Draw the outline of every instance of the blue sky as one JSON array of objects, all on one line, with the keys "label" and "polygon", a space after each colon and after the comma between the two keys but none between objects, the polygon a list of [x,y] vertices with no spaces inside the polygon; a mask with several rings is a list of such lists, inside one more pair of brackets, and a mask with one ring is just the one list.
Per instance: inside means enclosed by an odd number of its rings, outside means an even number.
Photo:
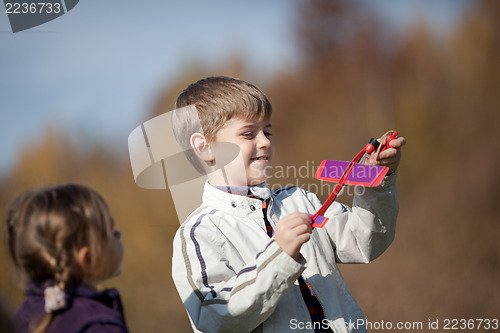
[{"label": "blue sky", "polygon": [[[83,0],[68,13],[43,25],[15,34],[11,32],[7,15],[0,11],[0,109],[2,121],[0,125],[0,176],[13,166],[20,150],[36,141],[48,126],[60,128],[75,140],[87,140],[92,143],[103,142],[114,147],[121,153],[126,153],[128,133],[148,118],[151,105],[161,89],[171,83],[195,62],[209,68],[215,67],[235,56],[242,56],[246,63],[249,81],[269,79],[270,75],[295,64],[297,51],[293,38],[293,24],[296,6],[303,0],[203,1],[173,1]],[[445,31],[452,24],[469,0],[357,0],[373,10],[396,29],[403,30],[418,19],[426,19],[436,30]]]}]

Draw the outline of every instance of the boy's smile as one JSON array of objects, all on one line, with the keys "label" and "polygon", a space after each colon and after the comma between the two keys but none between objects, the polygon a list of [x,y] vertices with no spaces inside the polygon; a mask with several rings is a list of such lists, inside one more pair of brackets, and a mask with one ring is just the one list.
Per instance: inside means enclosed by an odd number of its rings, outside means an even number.
[{"label": "boy's smile", "polygon": [[[253,185],[257,185],[265,181],[269,175],[271,159],[274,151],[272,141],[270,140],[271,132],[271,124],[267,121],[259,121],[245,120],[241,118],[233,118],[219,131],[214,142],[229,142],[238,145],[240,152],[240,163],[235,163],[231,163],[225,167],[229,184],[224,185],[240,186]],[[243,164],[244,170],[240,164]],[[235,165],[239,164],[239,168]]]}]

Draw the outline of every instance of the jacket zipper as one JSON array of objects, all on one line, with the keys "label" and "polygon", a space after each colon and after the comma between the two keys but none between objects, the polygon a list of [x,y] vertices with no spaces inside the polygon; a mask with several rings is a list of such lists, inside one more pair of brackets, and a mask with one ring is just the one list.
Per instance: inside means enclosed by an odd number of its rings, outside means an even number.
[{"label": "jacket zipper", "polygon": [[[310,289],[310,291],[318,301],[321,306],[322,313],[324,318],[330,323],[330,321],[328,320],[324,311],[324,309],[323,305],[320,300],[317,293],[313,290],[312,285],[305,279],[303,280],[306,282]],[[334,333],[336,333],[335,329],[330,325],[327,326],[331,329],[331,331]]]},{"label": "jacket zipper", "polygon": [[[269,201],[269,205],[266,212],[267,218],[270,223],[272,222],[272,224],[273,230],[276,226],[276,222],[271,218],[271,215],[272,201],[273,203],[272,196]],[[312,293],[314,293],[315,296],[319,303],[320,303],[323,315],[323,316],[326,320],[327,318],[325,314],[323,306],[321,302],[317,296],[316,292],[313,290],[311,285],[304,279],[304,280],[308,285],[309,286]],[[336,333],[335,329],[329,325],[329,328],[333,331],[331,332]]]},{"label": "jacket zipper", "polygon": [[271,224],[274,230],[276,226],[276,223],[271,217],[272,202],[273,203],[272,195],[269,200],[269,205],[266,212],[266,216],[268,220]]}]

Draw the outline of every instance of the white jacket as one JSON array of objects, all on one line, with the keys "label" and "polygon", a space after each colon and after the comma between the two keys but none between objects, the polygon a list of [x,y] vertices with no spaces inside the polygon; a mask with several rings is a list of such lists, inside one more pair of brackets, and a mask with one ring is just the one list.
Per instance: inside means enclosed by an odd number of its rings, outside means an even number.
[{"label": "white jacket", "polygon": [[[185,306],[195,332],[313,332],[307,307],[304,302],[296,279],[302,275],[315,294],[322,306],[326,320],[323,324],[332,326],[334,332],[366,332],[363,322],[364,318],[358,305],[347,289],[336,263],[367,263],[380,255],[393,242],[398,206],[395,183],[396,174],[385,177],[382,185],[376,188],[364,188],[364,194],[355,196],[352,209],[335,201],[325,215],[330,218],[324,228],[314,230],[309,241],[301,247],[302,258],[297,262],[286,254],[265,231],[261,200],[227,193],[219,190],[207,183],[204,190],[202,205],[181,225],[174,238],[172,274],[176,287]],[[316,195],[296,187],[282,188],[273,192],[265,185],[251,188],[257,197],[271,197],[268,213],[269,222],[274,226],[279,219],[294,212],[315,213],[321,205]]]}]

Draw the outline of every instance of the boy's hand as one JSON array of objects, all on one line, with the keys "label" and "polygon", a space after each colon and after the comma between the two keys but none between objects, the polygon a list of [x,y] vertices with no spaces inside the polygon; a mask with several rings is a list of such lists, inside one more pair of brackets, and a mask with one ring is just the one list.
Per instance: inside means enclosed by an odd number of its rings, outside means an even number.
[{"label": "boy's hand", "polygon": [[[372,153],[369,159],[368,164],[373,165],[378,165],[385,166],[389,168],[388,174],[393,173],[397,168],[400,162],[401,158],[401,147],[406,144],[406,139],[400,136],[395,139],[389,142],[389,148],[377,154],[377,152]],[[384,143],[382,138],[379,138],[378,141]]]},{"label": "boy's hand", "polygon": [[273,236],[276,242],[282,249],[286,253],[291,257],[297,260],[299,256],[301,245],[309,241],[312,231],[311,220],[310,216],[304,213],[295,212],[279,220],[278,222]]}]

